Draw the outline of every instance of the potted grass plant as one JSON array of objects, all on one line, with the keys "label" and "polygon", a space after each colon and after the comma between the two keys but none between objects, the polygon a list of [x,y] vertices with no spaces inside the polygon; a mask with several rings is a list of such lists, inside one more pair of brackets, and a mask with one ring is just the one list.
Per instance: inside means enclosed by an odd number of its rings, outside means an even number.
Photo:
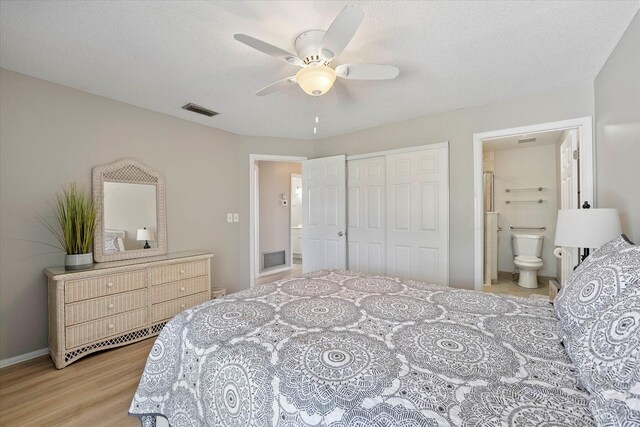
[{"label": "potted grass plant", "polygon": [[54,206],[57,221],[54,225],[44,220],[46,226],[52,233],[66,253],[65,258],[65,269],[70,270],[76,270],[86,268],[93,264],[93,257],[92,250],[95,231],[96,209],[94,202],[90,195],[79,189],[76,183],[72,183],[61,192],[56,195]]}]

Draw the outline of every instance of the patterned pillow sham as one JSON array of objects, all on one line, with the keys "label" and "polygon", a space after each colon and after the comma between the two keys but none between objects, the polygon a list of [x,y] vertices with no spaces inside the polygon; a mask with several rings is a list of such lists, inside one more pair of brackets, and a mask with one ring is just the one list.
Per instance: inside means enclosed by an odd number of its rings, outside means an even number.
[{"label": "patterned pillow sham", "polygon": [[598,425],[610,427],[633,425],[640,425],[640,277],[630,280],[631,286],[615,298],[607,308],[591,319],[585,322],[575,332],[568,346],[567,351],[578,370],[579,381],[591,392],[590,408]]},{"label": "patterned pillow sham", "polygon": [[608,307],[616,296],[635,283],[640,274],[640,246],[632,245],[623,234],[609,242],[589,256],[572,274],[559,293],[554,303],[554,309],[560,325],[565,342],[571,339],[573,332],[586,321],[596,316]]},{"label": "patterned pillow sham", "polygon": [[635,246],[633,242],[630,241],[626,235],[622,234],[621,235],[604,244],[604,245],[597,249],[589,256],[576,268],[575,272],[579,272],[595,263],[601,263],[613,254],[623,250],[631,248]]}]

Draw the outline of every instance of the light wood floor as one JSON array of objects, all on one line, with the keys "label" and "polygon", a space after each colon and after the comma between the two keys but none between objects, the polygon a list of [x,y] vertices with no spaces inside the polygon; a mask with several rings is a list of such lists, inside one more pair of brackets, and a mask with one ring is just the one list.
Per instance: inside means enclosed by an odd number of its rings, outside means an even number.
[{"label": "light wood floor", "polygon": [[270,275],[260,277],[255,279],[255,284],[258,285],[264,284],[279,280],[290,277],[298,276],[298,275],[302,274],[302,264],[294,262],[293,266],[290,270],[279,273],[275,273]]},{"label": "light wood floor", "polygon": [[56,370],[48,355],[5,368],[0,369],[0,426],[141,426],[138,418],[127,415],[128,409],[143,371],[147,356],[155,341],[155,337],[131,345],[94,354],[78,361],[61,370]]}]

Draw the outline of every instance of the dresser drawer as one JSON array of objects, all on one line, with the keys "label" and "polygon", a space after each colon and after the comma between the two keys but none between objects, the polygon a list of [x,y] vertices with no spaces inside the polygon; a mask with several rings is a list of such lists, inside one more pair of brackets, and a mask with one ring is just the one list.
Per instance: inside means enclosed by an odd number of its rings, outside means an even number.
[{"label": "dresser drawer", "polygon": [[172,318],[179,313],[189,308],[205,302],[209,300],[209,293],[207,292],[200,293],[157,304],[152,306],[152,322],[155,323]]},{"label": "dresser drawer", "polygon": [[147,306],[148,302],[147,289],[141,289],[135,291],[116,294],[95,299],[77,302],[65,305],[65,325],[67,326],[85,322]]},{"label": "dresser drawer", "polygon": [[127,331],[143,327],[147,325],[147,307],[127,312],[93,321],[72,326],[66,328],[66,348],[70,349],[112,336],[120,334]]},{"label": "dresser drawer", "polygon": [[69,281],[65,283],[65,303],[69,303],[118,293],[147,287],[146,286],[146,270],[140,270],[131,272],[119,274],[79,280]]},{"label": "dresser drawer", "polygon": [[200,276],[208,274],[207,267],[207,261],[205,260],[196,261],[183,263],[157,267],[150,268],[151,285],[155,285]]},{"label": "dresser drawer", "polygon": [[155,286],[152,287],[152,303],[155,304],[202,292],[209,292],[210,285],[209,282],[209,276],[198,277]]}]

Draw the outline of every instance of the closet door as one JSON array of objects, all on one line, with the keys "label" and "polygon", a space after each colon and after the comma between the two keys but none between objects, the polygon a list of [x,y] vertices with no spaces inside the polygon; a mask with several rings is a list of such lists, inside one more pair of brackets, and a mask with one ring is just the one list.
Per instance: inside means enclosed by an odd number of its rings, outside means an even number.
[{"label": "closet door", "polygon": [[302,245],[303,272],[308,272],[323,269],[346,269],[346,188],[345,171],[346,159],[344,155],[302,161],[302,167],[303,196],[302,209],[303,232]]},{"label": "closet door", "polygon": [[448,285],[448,153],[447,146],[407,153],[395,154],[386,156],[387,205],[387,275],[430,282],[444,285]]},{"label": "closet door", "polygon": [[386,262],[385,253],[385,190],[385,157],[380,157],[352,160],[347,161],[347,217],[348,231],[347,236],[348,270],[373,274],[385,274],[385,266]]}]

